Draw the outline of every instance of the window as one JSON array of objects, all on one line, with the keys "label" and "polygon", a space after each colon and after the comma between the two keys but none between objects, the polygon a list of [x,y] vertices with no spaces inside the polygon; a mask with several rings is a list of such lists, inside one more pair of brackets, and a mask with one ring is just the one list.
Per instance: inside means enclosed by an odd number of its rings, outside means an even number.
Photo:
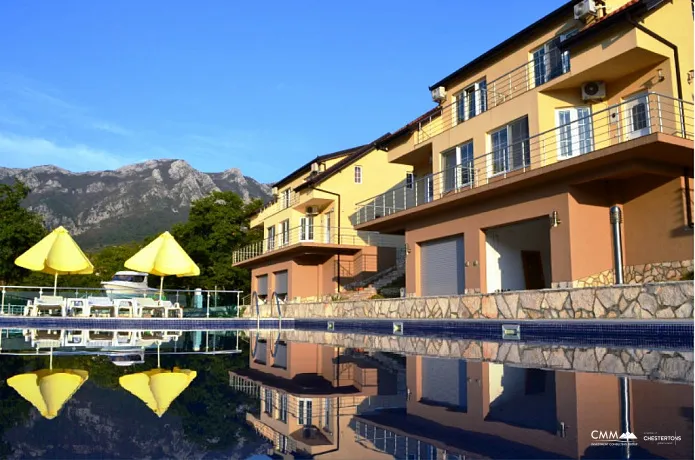
[{"label": "window", "polygon": [[324,398],[324,417],[323,430],[329,433],[331,433],[331,404],[332,402],[330,398]]},{"label": "window", "polygon": [[466,186],[471,185],[473,178],[473,142],[469,141],[446,151],[442,153],[442,163],[444,178],[444,193]]},{"label": "window", "polygon": [[265,390],[265,408],[264,412],[268,414],[272,415],[273,405],[273,395],[272,390],[271,390],[267,388]]},{"label": "window", "polygon": [[411,172],[407,172],[406,174],[406,178],[405,185],[407,189],[413,189],[414,183],[414,174]]},{"label": "window", "polygon": [[299,399],[298,404],[299,404],[298,419],[298,423],[301,425],[308,426],[312,425],[312,400],[308,399]]},{"label": "window", "polygon": [[558,109],[556,112],[556,124],[558,127],[558,140],[559,150],[558,154],[560,158],[568,158],[577,155],[587,153],[593,150],[593,135],[591,113],[589,107],[579,107],[575,108]]},{"label": "window", "polygon": [[523,117],[497,130],[490,133],[490,138],[492,150],[492,166],[493,174],[511,171],[520,168],[530,165],[530,159],[528,127],[528,117]]},{"label": "window", "polygon": [[362,183],[362,167],[360,166],[355,166],[354,169],[354,179],[355,183],[360,184]]},{"label": "window", "polygon": [[281,199],[281,203],[282,209],[286,209],[290,206],[291,196],[291,189],[289,188],[282,192]]},{"label": "window", "polygon": [[333,211],[326,213],[324,217],[325,243],[329,244],[333,243],[332,238],[332,219]]},{"label": "window", "polygon": [[626,125],[626,134],[627,140],[634,139],[651,133],[651,126],[648,97],[646,93],[640,93],[625,100],[623,104],[623,115]]},{"label": "window", "polygon": [[314,216],[307,216],[300,218],[300,241],[313,241],[314,237]]},{"label": "window", "polygon": [[279,412],[278,417],[281,422],[287,423],[288,407],[288,397],[286,393],[281,393],[279,396]]},{"label": "window", "polygon": [[570,60],[569,51],[560,51],[559,46],[560,42],[568,38],[577,33],[577,30],[573,30],[555,37],[533,52],[533,62],[535,82],[535,86],[539,86],[570,71]]},{"label": "window", "polygon": [[485,111],[487,107],[486,80],[484,79],[468,87],[456,95],[457,119],[457,123],[460,123]]},{"label": "window", "polygon": [[289,219],[286,219],[280,223],[280,247],[284,246],[288,244],[289,244]]},{"label": "window", "polygon": [[267,229],[267,251],[271,251],[275,249],[275,235],[276,237],[275,229],[276,231],[275,226],[272,226]]}]

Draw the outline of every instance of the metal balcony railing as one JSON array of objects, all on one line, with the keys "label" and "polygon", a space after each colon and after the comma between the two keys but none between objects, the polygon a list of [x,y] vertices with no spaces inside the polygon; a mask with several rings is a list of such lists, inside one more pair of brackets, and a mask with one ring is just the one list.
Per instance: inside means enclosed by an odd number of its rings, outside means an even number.
[{"label": "metal balcony railing", "polygon": [[343,228],[320,226],[308,224],[292,228],[284,232],[280,231],[265,239],[241,248],[233,253],[233,263],[239,263],[252,258],[297,244],[303,243],[320,244],[331,244],[355,246],[367,246],[400,247],[404,245],[403,237],[394,235],[384,235],[377,232],[363,231],[357,231],[351,228]]},{"label": "metal balcony railing", "polygon": [[490,81],[483,80],[471,86],[469,91],[465,89],[457,94],[453,103],[442,106],[440,109],[418,123],[414,141],[416,145],[463,123],[469,119],[508,101],[548,82],[570,71],[570,59],[567,53],[561,53],[555,48],[553,48],[541,58],[533,59]]},{"label": "metal balcony railing", "polygon": [[461,164],[423,177],[401,187],[393,189],[357,204],[355,219],[357,225],[429,203],[458,192],[475,188],[506,177],[512,173],[517,175],[568,159],[655,133],[661,133],[693,140],[693,103],[654,93],[646,93],[593,113],[589,113],[589,109],[566,109],[560,117],[570,121],[555,128],[515,142],[504,142],[501,147],[481,156],[462,159]]},{"label": "metal balcony railing", "polygon": [[272,201],[266,204],[259,212],[257,216],[258,219],[263,220],[281,211],[289,208],[295,205],[299,202],[299,194],[292,191],[288,194],[281,194]]}]

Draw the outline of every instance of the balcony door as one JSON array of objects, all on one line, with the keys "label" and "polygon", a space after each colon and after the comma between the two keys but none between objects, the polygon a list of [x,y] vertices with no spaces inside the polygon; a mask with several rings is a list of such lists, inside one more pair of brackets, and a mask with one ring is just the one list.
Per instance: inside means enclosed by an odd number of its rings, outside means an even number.
[{"label": "balcony door", "polygon": [[558,155],[558,159],[564,159],[587,153],[593,151],[593,136],[591,118],[591,113],[589,107],[578,107],[574,108],[557,109],[556,116]]},{"label": "balcony door", "polygon": [[313,404],[311,399],[298,399],[298,424],[305,426],[312,426],[312,408]]},{"label": "balcony door", "polygon": [[333,212],[332,211],[324,215],[324,233],[325,243],[328,244],[332,243],[332,228],[331,230],[332,222],[332,216]]},{"label": "balcony door", "polygon": [[314,216],[306,216],[301,218],[300,219],[300,241],[306,242],[307,241],[314,241]]},{"label": "balcony door", "polygon": [[651,128],[648,97],[647,93],[640,93],[626,100],[623,104],[623,114],[626,132],[625,133],[626,140],[635,139],[647,135],[651,133]]}]

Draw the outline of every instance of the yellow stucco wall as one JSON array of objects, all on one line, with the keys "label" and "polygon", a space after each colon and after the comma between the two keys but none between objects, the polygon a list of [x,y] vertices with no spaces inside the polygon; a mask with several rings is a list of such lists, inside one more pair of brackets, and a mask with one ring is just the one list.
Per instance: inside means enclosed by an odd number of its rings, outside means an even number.
[{"label": "yellow stucco wall", "polygon": [[[412,152],[417,149],[420,156],[431,156],[431,172],[435,174],[443,170],[442,152],[468,141],[473,141],[474,166],[479,185],[492,178],[490,132],[526,115],[529,127],[531,162],[530,169],[558,162],[559,144],[557,109],[576,107],[590,107],[594,131],[594,150],[624,140],[615,126],[608,126],[609,106],[623,102],[637,93],[647,91],[677,97],[673,50],[652,37],[626,23],[612,27],[570,51],[570,71],[535,88],[532,63],[534,51],[559,34],[585,25],[568,14],[565,18],[549,25],[534,37],[518,44],[482,69],[461,77],[446,85],[446,99],[441,103],[442,115],[425,124],[389,151],[390,161],[411,164],[427,164]],[[679,49],[681,79],[684,99],[693,100],[693,84],[688,82],[688,72],[693,69],[693,23],[690,3],[686,0],[674,0],[640,17],[638,22],[677,45]],[[487,110],[463,122],[456,123],[455,99],[459,92],[482,79],[486,79],[488,91]],[[603,101],[582,101],[581,84],[595,80],[605,81],[607,94]],[[495,81],[503,89],[506,81],[514,88],[505,90],[514,96],[500,105],[494,106],[492,90]],[[607,2],[608,14],[624,5],[627,0],[611,0]],[[440,176],[434,178],[436,196],[443,184]],[[654,100],[650,99],[649,111],[656,111]],[[659,103],[666,107],[674,102],[663,99]],[[667,108],[663,117],[676,112]],[[421,147],[431,144],[431,152]]]},{"label": "yellow stucco wall", "polygon": [[[336,196],[322,191],[323,190],[341,195],[340,225],[341,229],[353,229],[353,224],[349,217],[354,214],[356,203],[405,184],[406,172],[412,171],[413,167],[389,162],[387,152],[380,150],[372,150],[363,157],[315,186],[318,190],[310,188],[299,191],[295,202],[287,209],[259,214],[252,222],[252,227],[263,225],[264,235],[268,236],[268,228],[275,226],[276,235],[280,234],[280,223],[289,218],[289,229],[296,229],[300,224],[300,218],[305,216],[307,205],[317,205],[320,213],[314,217],[314,228],[326,226],[326,214],[333,212],[330,226],[337,229],[339,221],[337,214],[338,201]],[[286,188],[294,189],[305,182],[307,174],[278,189],[280,196]],[[355,167],[362,168],[362,183],[355,183]],[[343,157],[327,162],[327,168],[340,161]],[[292,241],[294,232],[289,236]]]}]

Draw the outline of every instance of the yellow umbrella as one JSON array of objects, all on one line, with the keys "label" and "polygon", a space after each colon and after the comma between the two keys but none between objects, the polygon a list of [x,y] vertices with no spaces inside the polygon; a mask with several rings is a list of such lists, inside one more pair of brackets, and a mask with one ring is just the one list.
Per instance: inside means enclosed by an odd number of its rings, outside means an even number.
[{"label": "yellow umbrella", "polygon": [[173,400],[183,392],[197,375],[196,371],[174,367],[172,371],[161,369],[154,369],[139,373],[126,375],[119,378],[119,384],[125,389],[143,401],[152,410],[160,417],[166,412]]},{"label": "yellow umbrella", "polygon": [[186,276],[197,276],[201,273],[198,267],[168,231],[162,234],[157,238],[125,262],[125,267],[134,270],[160,276],[160,300],[162,299],[163,289],[163,276],[174,275],[181,277]]},{"label": "yellow umbrella", "polygon": [[93,274],[94,267],[89,260],[64,227],[60,226],[16,259],[15,264],[21,267],[54,275],[54,296],[57,290],[57,278],[59,274]]},{"label": "yellow umbrella", "polygon": [[28,401],[47,419],[52,419],[56,417],[59,411],[65,403],[81,386],[88,378],[88,372],[83,370],[60,370],[44,369],[37,371],[13,376],[7,380],[7,384],[18,392],[22,397]]}]

